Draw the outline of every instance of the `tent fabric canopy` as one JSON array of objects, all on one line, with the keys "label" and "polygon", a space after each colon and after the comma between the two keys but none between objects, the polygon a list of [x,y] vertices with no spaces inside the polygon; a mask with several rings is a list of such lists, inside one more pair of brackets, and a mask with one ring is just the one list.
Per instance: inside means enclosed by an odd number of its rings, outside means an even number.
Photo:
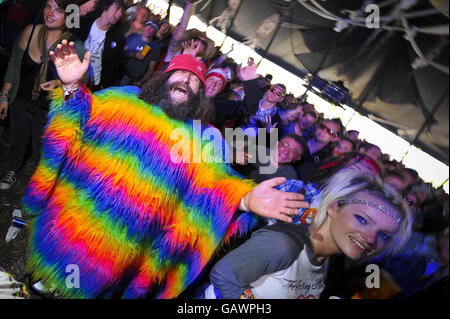
[{"label": "tent fabric canopy", "polygon": [[[352,106],[359,111],[444,163],[449,164],[448,49],[448,0],[391,1],[349,0],[240,0],[204,0],[198,2],[195,14],[207,24],[219,16],[230,6],[234,6],[233,16],[228,19],[226,33],[239,41],[245,42],[250,40],[259,54],[300,77],[313,73],[328,81],[342,81],[349,92]],[[365,20],[373,11],[364,12],[365,4],[377,4],[381,15],[380,28],[370,29],[366,27]],[[337,16],[340,20],[356,18],[354,24],[340,23],[334,20]],[[175,5],[183,6],[184,0],[172,0]],[[342,27],[340,32],[334,31],[337,26]],[[217,19],[212,25],[218,27]],[[423,59],[418,59],[420,52]],[[407,36],[414,41],[408,41]]]}]

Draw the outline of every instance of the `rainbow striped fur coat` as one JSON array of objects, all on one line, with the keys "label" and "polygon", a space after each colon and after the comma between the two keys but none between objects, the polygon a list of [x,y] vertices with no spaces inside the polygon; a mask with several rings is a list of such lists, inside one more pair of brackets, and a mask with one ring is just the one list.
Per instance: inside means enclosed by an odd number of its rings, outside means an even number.
[{"label": "rainbow striped fur coat", "polygon": [[[231,169],[228,164],[208,163],[193,164],[183,163],[175,164],[170,157],[171,148],[178,142],[171,139],[171,130],[182,127],[192,133],[192,125],[171,119],[158,107],[150,105],[139,99],[139,89],[134,87],[112,88],[93,94],[83,87],[77,93],[74,99],[63,102],[61,88],[53,92],[49,121],[44,134],[42,156],[40,163],[30,182],[23,199],[24,210],[32,217],[30,239],[30,255],[28,266],[35,280],[41,280],[61,298],[90,298],[116,296],[120,287],[120,296],[124,298],[142,298],[150,296],[164,299],[177,297],[201,272],[217,250],[233,236],[246,234],[256,223],[256,217],[249,213],[236,213],[241,197],[255,187],[252,182],[244,180]],[[207,144],[191,134],[189,143],[203,147]]]}]

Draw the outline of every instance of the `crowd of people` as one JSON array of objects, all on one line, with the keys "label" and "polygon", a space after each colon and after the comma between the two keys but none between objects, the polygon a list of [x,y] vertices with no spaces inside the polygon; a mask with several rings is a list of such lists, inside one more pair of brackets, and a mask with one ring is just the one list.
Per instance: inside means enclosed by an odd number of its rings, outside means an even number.
[{"label": "crowd of people", "polygon": [[[448,195],[423,181],[416,171],[392,159],[377,146],[359,138],[359,131],[347,131],[339,118],[327,118],[306,101],[289,93],[283,83],[273,83],[271,74],[259,75],[253,59],[241,66],[218,48],[205,32],[187,28],[196,2],[187,0],[180,24],[172,27],[166,18],[154,14],[145,4],[119,0],[46,0],[40,23],[25,26],[11,47],[9,61],[0,95],[0,121],[9,118],[10,142],[10,167],[0,178],[0,191],[7,191],[13,186],[25,162],[30,140],[36,170],[24,195],[23,208],[31,223],[29,269],[33,280],[46,286],[45,293],[55,296],[80,298],[141,297],[174,298],[180,296],[208,298],[369,298],[375,294],[365,288],[365,264],[376,264],[383,270],[384,286],[378,289],[375,297],[403,298],[448,296]],[[200,119],[203,132],[211,128],[223,137],[225,153],[214,163],[173,163],[170,130],[182,127],[192,133],[187,143],[207,148],[208,142],[198,139],[189,124]],[[78,290],[66,288],[63,275],[68,263],[78,265],[84,275]],[[66,28],[66,6],[73,3],[80,5],[80,28]],[[229,140],[229,133],[245,132],[245,140]]]}]

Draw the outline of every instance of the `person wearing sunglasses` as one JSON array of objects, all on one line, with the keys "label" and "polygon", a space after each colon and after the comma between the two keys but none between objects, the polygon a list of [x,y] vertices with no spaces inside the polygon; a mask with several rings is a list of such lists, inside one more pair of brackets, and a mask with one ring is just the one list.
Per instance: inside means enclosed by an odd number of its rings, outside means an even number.
[{"label": "person wearing sunglasses", "polygon": [[265,93],[262,99],[260,100],[258,109],[254,115],[250,118],[248,124],[245,128],[253,128],[256,136],[258,133],[258,128],[266,128],[270,134],[274,129],[280,128],[282,124],[282,119],[278,113],[278,109],[277,104],[282,102],[286,94],[286,87],[282,84],[275,84],[270,87]]},{"label": "person wearing sunglasses", "polygon": [[312,137],[307,140],[308,150],[305,154],[301,163],[295,167],[300,179],[304,179],[308,175],[314,170],[318,169],[322,165],[324,160],[332,155],[333,144],[338,141],[343,130],[342,122],[338,119],[333,119],[329,120],[325,120],[319,123]]}]

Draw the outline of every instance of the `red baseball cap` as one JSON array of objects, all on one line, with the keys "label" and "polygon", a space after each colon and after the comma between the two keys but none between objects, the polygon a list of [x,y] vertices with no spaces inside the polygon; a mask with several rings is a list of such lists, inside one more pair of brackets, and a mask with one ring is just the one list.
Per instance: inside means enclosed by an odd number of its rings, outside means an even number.
[{"label": "red baseball cap", "polygon": [[206,74],[208,69],[204,63],[191,55],[178,55],[171,60],[168,67],[164,72],[165,73],[178,70],[183,70],[191,72],[197,76],[204,85],[206,85]]}]

